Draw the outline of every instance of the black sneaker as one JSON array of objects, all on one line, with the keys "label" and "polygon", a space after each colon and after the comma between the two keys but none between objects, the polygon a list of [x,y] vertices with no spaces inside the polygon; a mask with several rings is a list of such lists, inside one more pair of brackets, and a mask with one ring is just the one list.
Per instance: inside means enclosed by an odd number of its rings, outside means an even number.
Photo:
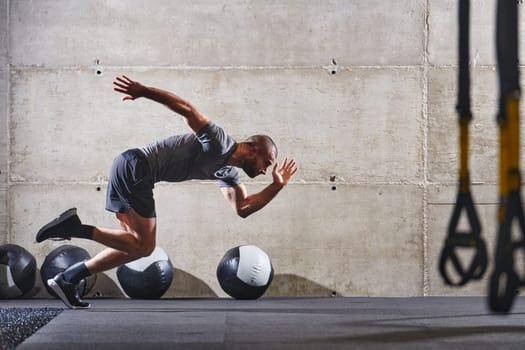
[{"label": "black sneaker", "polygon": [[65,281],[63,277],[63,273],[61,272],[51,279],[47,279],[47,283],[57,295],[64,303],[67,306],[72,309],[90,308],[90,304],[81,300],[79,295],[79,291],[76,285],[72,283]]},{"label": "black sneaker", "polygon": [[52,221],[41,228],[38,232],[36,236],[36,241],[41,242],[48,239],[57,240],[70,240],[71,238],[70,233],[77,227],[82,224],[77,214],[77,208],[71,208],[63,213]]}]

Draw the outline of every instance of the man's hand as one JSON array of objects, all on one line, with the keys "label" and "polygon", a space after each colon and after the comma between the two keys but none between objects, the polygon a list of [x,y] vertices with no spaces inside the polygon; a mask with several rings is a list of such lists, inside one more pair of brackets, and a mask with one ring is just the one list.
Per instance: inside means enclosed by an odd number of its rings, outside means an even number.
[{"label": "man's hand", "polygon": [[129,79],[127,76],[123,75],[120,77],[116,77],[113,82],[114,86],[115,86],[113,90],[127,95],[122,98],[123,101],[128,100],[133,100],[140,97],[144,96],[146,89],[146,87],[140,83]]},{"label": "man's hand", "polygon": [[272,174],[274,183],[284,187],[292,177],[298,170],[296,164],[295,160],[293,159],[289,161],[285,158],[281,167],[279,169],[277,161],[273,167]]}]

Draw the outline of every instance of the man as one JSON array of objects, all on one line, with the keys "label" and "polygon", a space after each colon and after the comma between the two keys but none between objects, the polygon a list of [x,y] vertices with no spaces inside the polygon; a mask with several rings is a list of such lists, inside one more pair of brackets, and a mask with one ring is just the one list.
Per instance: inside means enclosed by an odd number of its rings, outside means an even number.
[{"label": "man", "polygon": [[[80,281],[90,275],[110,269],[151,254],[156,244],[156,220],[155,205],[152,191],[155,183],[161,181],[176,182],[194,179],[216,179],[226,200],[240,217],[245,218],[267,205],[289,181],[297,170],[295,161],[285,158],[280,168],[277,162],[277,149],[271,138],[265,135],[255,135],[242,142],[237,143],[191,104],[173,93],[152,87],[148,87],[123,75],[114,80],[114,90],[125,95],[122,101],[133,100],[143,97],[162,104],[182,116],[192,133],[174,136],[136,149],[127,150],[115,159],[110,172],[105,209],[116,213],[121,229],[111,229],[82,224],[73,207],[40,229],[36,237],[37,243],[49,239],[69,239],[73,237],[91,239],[108,247],[86,262],[77,263],[46,282],[69,308],[87,308],[90,304],[80,299],[77,286]],[[237,168],[241,168],[252,178],[266,173],[269,166],[273,166],[272,171],[273,182],[256,194],[248,195],[245,186],[240,182]]]}]

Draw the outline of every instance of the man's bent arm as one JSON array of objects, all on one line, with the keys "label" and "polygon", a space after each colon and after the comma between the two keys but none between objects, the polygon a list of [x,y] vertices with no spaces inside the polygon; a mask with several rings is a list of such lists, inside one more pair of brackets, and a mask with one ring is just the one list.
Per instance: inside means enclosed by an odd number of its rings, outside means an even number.
[{"label": "man's bent arm", "polygon": [[145,87],[144,97],[164,105],[173,111],[183,116],[186,123],[193,132],[197,132],[209,122],[209,119],[197,110],[192,104],[173,93],[153,87]]},{"label": "man's bent arm", "polygon": [[272,171],[273,182],[261,191],[255,194],[247,195],[246,187],[242,184],[231,187],[227,187],[221,188],[223,195],[234,210],[240,217],[244,218],[261,209],[272,200],[289,181],[297,171],[297,167],[294,159],[289,161],[285,158],[281,167],[279,168],[276,162]]},{"label": "man's bent arm", "polygon": [[117,77],[113,83],[115,87],[114,90],[124,94],[123,100],[133,100],[140,97],[144,97],[164,105],[173,111],[183,116],[184,120],[193,132],[197,132],[209,122],[209,119],[195,108],[192,104],[173,93],[160,89],[152,87],[148,87],[123,75],[122,77]]},{"label": "man's bent arm", "polygon": [[251,195],[247,195],[246,187],[242,184],[231,187],[223,187],[221,190],[224,196],[233,209],[240,217],[245,218],[264,207],[277,195],[284,185],[272,183],[261,191]]}]

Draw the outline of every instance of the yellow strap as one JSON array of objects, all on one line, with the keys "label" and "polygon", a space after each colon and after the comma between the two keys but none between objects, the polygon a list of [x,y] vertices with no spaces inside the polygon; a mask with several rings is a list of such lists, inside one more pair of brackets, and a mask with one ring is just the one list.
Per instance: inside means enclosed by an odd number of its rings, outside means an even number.
[{"label": "yellow strap", "polygon": [[500,182],[500,206],[498,214],[498,220],[501,225],[505,218],[505,205],[507,196],[511,192],[520,192],[520,177],[519,173],[520,163],[520,129],[519,106],[519,96],[515,95],[510,95],[506,100],[505,114],[504,122],[500,124],[500,162],[499,166]]},{"label": "yellow strap", "polygon": [[461,118],[460,121],[460,171],[460,192],[464,193],[469,192],[469,172],[468,168],[469,164],[469,125],[470,119],[466,118]]}]

